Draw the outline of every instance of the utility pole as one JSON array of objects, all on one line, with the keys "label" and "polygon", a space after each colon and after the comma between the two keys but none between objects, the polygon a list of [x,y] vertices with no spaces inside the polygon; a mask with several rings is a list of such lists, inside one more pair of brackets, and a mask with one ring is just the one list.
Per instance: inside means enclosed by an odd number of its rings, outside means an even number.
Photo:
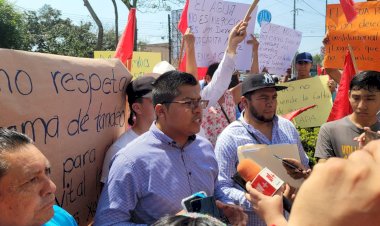
[{"label": "utility pole", "polygon": [[168,14],[168,40],[169,56],[169,62],[171,65],[172,61],[171,63],[172,59],[172,47],[171,32],[171,21],[170,14]]},{"label": "utility pole", "polygon": [[294,0],[293,16],[293,29],[296,29],[296,9],[297,11],[296,6],[296,0]]}]

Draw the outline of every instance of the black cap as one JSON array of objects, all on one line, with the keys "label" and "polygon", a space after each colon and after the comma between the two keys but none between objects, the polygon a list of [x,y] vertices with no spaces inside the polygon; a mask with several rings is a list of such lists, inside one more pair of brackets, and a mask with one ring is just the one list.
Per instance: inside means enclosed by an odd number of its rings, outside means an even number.
[{"label": "black cap", "polygon": [[302,52],[304,53],[299,53],[296,57],[296,62],[303,61],[312,63],[313,61],[312,55],[311,54],[307,52]]},{"label": "black cap", "polygon": [[137,99],[143,97],[151,97],[152,95],[153,83],[155,82],[155,78],[154,78],[150,76],[142,76],[130,82],[127,87],[126,91],[128,98],[128,100],[129,104],[133,104],[136,100]]},{"label": "black cap", "polygon": [[250,74],[246,77],[242,83],[242,95],[244,95],[250,92],[261,89],[266,88],[275,88],[277,92],[278,91],[280,90],[287,89],[287,87],[285,86],[276,86],[274,80],[270,74],[264,73],[260,73],[262,74]]}]

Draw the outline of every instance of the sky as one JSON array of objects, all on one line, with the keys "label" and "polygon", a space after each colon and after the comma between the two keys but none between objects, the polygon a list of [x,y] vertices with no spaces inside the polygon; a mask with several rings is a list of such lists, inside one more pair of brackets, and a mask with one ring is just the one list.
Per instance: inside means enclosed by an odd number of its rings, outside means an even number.
[{"label": "sky", "polygon": [[[296,30],[302,32],[303,36],[300,46],[299,52],[308,52],[315,54],[320,52],[321,43],[325,33],[325,20],[326,0],[295,0],[296,6]],[[61,11],[64,18],[68,17],[76,23],[83,21],[91,21],[96,26],[82,0],[8,0],[15,4],[19,10],[36,10],[40,8],[45,4],[51,5],[52,7]],[[138,40],[150,43],[161,43],[168,42],[168,15],[170,12],[144,13],[137,11]],[[270,11],[272,15],[272,23],[288,27],[293,28],[293,16],[294,0],[261,0],[258,5],[258,11],[265,9]],[[102,22],[105,29],[109,29],[114,27],[114,8],[111,0],[89,0],[89,1]],[[128,16],[128,8],[119,0],[117,1],[119,16],[119,32],[123,31],[126,25]],[[234,0],[237,2],[251,4],[253,0]],[[327,0],[329,4],[337,4],[340,0]],[[260,26],[256,26],[255,33],[260,33]],[[182,9],[184,5],[178,5],[173,9]],[[361,2],[366,0],[355,0],[355,2]]]}]

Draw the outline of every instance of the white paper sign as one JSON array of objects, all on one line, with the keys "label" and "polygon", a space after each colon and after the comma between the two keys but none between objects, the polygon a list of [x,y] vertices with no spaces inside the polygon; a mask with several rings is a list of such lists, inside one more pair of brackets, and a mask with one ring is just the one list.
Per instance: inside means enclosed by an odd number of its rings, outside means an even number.
[{"label": "white paper sign", "polygon": [[[228,36],[230,31],[239,21],[243,19],[250,5],[246,4],[225,1],[215,0],[190,0],[188,11],[188,25],[195,37],[195,43],[196,59],[198,67],[208,67],[211,63],[220,62],[227,47]],[[247,31],[248,33],[246,39],[239,45],[237,53],[236,68],[240,70],[247,70],[251,68],[252,50],[252,45],[248,45],[247,42],[250,38],[250,34],[254,33],[255,22],[257,11],[257,6],[251,15],[251,18]]]},{"label": "white paper sign", "polygon": [[293,29],[271,23],[267,23],[263,22],[262,24],[259,42],[260,42],[258,54],[259,56],[259,69],[261,72],[264,68],[267,68],[269,73],[273,74],[282,75],[286,73],[287,68],[291,68],[291,63],[296,52],[300,44],[302,36],[302,33]]}]

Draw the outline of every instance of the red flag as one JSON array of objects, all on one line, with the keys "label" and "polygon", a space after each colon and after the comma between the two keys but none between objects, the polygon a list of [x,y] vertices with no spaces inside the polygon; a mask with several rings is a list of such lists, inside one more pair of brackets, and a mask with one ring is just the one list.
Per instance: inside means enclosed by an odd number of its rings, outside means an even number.
[{"label": "red flag", "polygon": [[179,21],[178,26],[179,31],[183,34],[185,33],[187,28],[188,28],[188,17],[187,19],[188,10],[189,0],[186,0],[186,2],[183,10]]},{"label": "red flag", "polygon": [[352,113],[352,109],[350,104],[348,95],[350,83],[352,79],[355,75],[356,74],[354,65],[349,51],[347,50],[345,58],[345,60],[343,72],[339,85],[338,91],[332,109],[328,118],[327,121],[332,121],[340,119]]},{"label": "red flag", "polygon": [[317,67],[317,73],[318,75],[322,75],[323,71],[323,70],[322,66],[318,64]]},{"label": "red flag", "polygon": [[281,116],[291,121],[293,119],[300,114],[307,110],[311,108],[313,108],[317,105],[313,105],[309,106],[306,106],[308,107],[301,108],[297,110],[284,115]]},{"label": "red flag", "polygon": [[127,60],[131,60],[133,55],[134,40],[136,23],[136,10],[135,8],[131,8],[129,12],[128,21],[126,27],[122,36],[117,46],[114,58],[119,58],[125,65],[127,61]]},{"label": "red flag", "polygon": [[347,22],[349,23],[355,19],[357,15],[357,12],[354,7],[354,3],[353,0],[340,0],[340,2],[341,6],[346,18]]}]

